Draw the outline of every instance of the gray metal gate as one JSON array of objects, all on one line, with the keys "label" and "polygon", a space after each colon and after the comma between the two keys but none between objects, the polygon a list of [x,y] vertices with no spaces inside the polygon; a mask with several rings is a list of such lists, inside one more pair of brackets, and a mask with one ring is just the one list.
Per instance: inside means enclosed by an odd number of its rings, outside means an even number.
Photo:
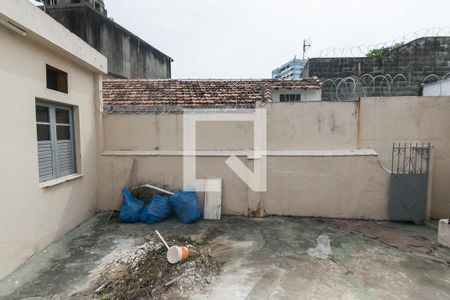
[{"label": "gray metal gate", "polygon": [[389,205],[389,219],[399,221],[426,221],[427,199],[427,194],[428,178],[431,144],[417,143],[402,143],[394,144],[392,150],[392,160]]}]

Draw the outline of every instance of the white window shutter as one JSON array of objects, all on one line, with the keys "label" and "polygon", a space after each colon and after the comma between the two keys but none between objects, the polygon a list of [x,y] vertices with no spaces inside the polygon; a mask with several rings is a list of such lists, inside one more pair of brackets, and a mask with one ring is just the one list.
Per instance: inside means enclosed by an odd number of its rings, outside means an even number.
[{"label": "white window shutter", "polygon": [[39,142],[38,143],[38,154],[39,176],[39,181],[42,182],[51,179],[55,177],[54,170],[54,166],[52,146],[52,142],[50,141],[41,141]]},{"label": "white window shutter", "polygon": [[74,166],[74,161],[73,144],[72,140],[65,140],[61,141],[56,141],[56,165],[57,177],[66,176],[75,173]]}]

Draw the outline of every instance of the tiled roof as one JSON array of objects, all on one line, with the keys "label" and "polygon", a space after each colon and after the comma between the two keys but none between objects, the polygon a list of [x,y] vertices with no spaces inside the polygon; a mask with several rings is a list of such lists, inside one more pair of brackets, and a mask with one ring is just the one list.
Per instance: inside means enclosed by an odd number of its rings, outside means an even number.
[{"label": "tiled roof", "polygon": [[321,83],[316,79],[284,80],[167,80],[140,80],[105,80],[103,83],[103,101],[105,106],[123,107],[150,106],[191,107],[248,107],[253,106],[258,101],[272,101],[272,89],[317,89],[321,87]]}]

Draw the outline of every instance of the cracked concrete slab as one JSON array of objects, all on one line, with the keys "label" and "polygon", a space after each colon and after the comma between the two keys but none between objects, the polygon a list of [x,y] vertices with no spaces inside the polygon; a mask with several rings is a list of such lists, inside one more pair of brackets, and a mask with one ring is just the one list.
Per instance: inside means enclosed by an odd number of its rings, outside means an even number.
[{"label": "cracked concrete slab", "polygon": [[[93,283],[107,264],[131,251],[157,229],[164,235],[172,234],[201,237],[218,246],[215,254],[225,261],[220,276],[204,290],[171,290],[167,298],[176,297],[183,299],[387,299],[450,299],[450,249],[441,246],[436,242],[436,227],[385,222],[273,217],[262,219],[226,216],[220,221],[202,221],[196,224],[184,225],[173,219],[155,225],[139,224],[121,224],[114,220],[108,222],[108,214],[100,213],[37,255],[0,283],[0,299],[21,299],[29,297],[58,298],[68,298],[85,289]],[[332,252],[327,260],[308,256],[308,249],[316,247],[317,237],[323,234],[330,237]]]}]

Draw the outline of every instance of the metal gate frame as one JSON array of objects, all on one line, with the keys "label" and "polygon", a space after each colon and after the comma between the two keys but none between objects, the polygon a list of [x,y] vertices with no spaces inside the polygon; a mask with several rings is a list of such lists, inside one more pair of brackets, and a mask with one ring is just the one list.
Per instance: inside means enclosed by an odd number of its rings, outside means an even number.
[{"label": "metal gate frame", "polygon": [[431,143],[393,143],[392,156],[391,174],[389,198],[389,216],[390,220],[401,221],[410,221],[421,222],[426,220],[427,213],[428,180],[430,165]]}]

